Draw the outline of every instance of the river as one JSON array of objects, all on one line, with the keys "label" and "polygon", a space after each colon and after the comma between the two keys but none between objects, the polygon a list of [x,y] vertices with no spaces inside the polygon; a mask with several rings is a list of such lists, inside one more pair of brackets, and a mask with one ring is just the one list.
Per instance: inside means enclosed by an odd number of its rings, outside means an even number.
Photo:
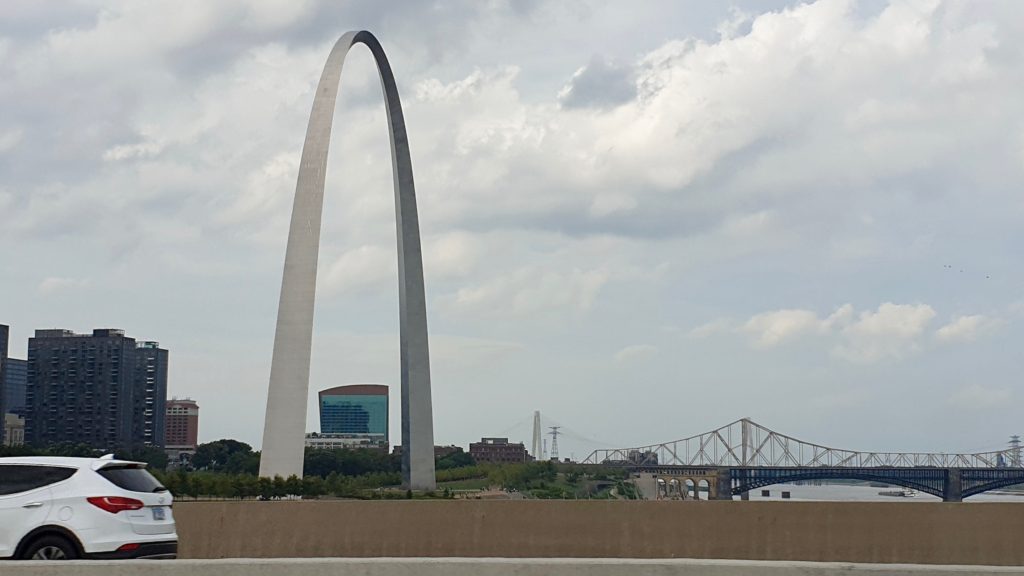
[{"label": "river", "polygon": [[[750,492],[750,500],[781,500],[781,493],[785,491],[790,492],[791,500],[810,501],[877,501],[914,503],[915,502],[938,502],[942,499],[918,491],[914,497],[897,497],[880,495],[879,491],[899,491],[900,487],[876,487],[864,485],[832,484],[812,485],[779,484],[763,488],[769,491],[770,497],[761,497],[761,488]],[[965,502],[1024,502],[1024,492],[1012,493],[995,491],[976,495],[965,500]]]}]

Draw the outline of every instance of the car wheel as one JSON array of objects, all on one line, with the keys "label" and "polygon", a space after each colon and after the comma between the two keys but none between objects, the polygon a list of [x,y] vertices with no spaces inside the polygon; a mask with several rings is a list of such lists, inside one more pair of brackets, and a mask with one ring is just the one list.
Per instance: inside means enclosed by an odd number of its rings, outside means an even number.
[{"label": "car wheel", "polygon": [[53,535],[40,538],[27,547],[23,555],[23,559],[30,560],[68,560],[78,558],[78,552],[74,545],[64,537]]}]

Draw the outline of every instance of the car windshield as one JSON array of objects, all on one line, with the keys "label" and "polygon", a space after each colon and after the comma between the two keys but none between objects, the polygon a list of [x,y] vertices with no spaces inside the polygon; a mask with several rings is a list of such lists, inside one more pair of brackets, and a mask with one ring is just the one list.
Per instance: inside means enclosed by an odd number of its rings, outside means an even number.
[{"label": "car windshield", "polygon": [[107,466],[96,472],[115,485],[125,490],[137,492],[144,492],[149,493],[166,491],[165,487],[161,485],[159,481],[143,468],[133,465],[126,465],[122,466]]}]

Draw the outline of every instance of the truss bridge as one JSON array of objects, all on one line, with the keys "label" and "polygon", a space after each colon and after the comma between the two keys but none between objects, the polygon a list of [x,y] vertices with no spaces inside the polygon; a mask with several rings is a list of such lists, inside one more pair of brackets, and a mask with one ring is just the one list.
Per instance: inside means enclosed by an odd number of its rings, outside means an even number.
[{"label": "truss bridge", "polygon": [[748,419],[741,419],[720,428],[691,437],[658,444],[628,448],[600,449],[591,453],[582,463],[624,466],[668,477],[693,473],[698,469],[715,478],[713,492],[716,498],[727,499],[756,488],[779,483],[810,480],[846,479],[882,482],[914,489],[953,501],[986,491],[1024,483],[1020,447],[997,451],[969,453],[878,452],[833,448],[801,440],[772,430]]}]

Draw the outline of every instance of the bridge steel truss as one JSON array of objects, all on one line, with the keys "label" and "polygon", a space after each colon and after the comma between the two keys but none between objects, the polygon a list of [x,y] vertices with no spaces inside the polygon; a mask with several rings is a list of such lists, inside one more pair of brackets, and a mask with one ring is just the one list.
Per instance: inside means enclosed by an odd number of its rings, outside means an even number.
[{"label": "bridge steel truss", "polygon": [[941,498],[945,501],[955,502],[980,493],[1017,484],[1024,484],[1024,468],[971,468],[899,467],[712,467],[661,465],[630,465],[632,471],[653,474],[661,478],[680,477],[709,479],[713,483],[715,499],[727,499],[760,488],[772,485],[804,481],[829,480],[859,480],[906,487]]},{"label": "bridge steel truss", "polygon": [[731,491],[733,495],[775,484],[817,480],[848,479],[880,482],[909,488],[945,499],[960,500],[955,493],[957,479],[955,470],[940,468],[871,468],[852,467],[836,468],[830,467],[808,468],[793,467],[747,468],[730,468]]},{"label": "bridge steel truss", "polygon": [[741,419],[720,428],[695,436],[663,443],[629,448],[601,449],[593,451],[582,463],[589,464],[627,464],[637,466],[664,465],[729,467],[828,467],[861,468],[885,467],[902,468],[926,467],[943,468],[1021,468],[1020,454],[1011,449],[970,454],[902,452],[870,452],[833,448],[800,440],[772,430],[748,419]]},{"label": "bridge steel truss", "polygon": [[960,469],[962,496],[964,498],[987,491],[1024,483],[1024,468],[991,468],[989,469]]}]

